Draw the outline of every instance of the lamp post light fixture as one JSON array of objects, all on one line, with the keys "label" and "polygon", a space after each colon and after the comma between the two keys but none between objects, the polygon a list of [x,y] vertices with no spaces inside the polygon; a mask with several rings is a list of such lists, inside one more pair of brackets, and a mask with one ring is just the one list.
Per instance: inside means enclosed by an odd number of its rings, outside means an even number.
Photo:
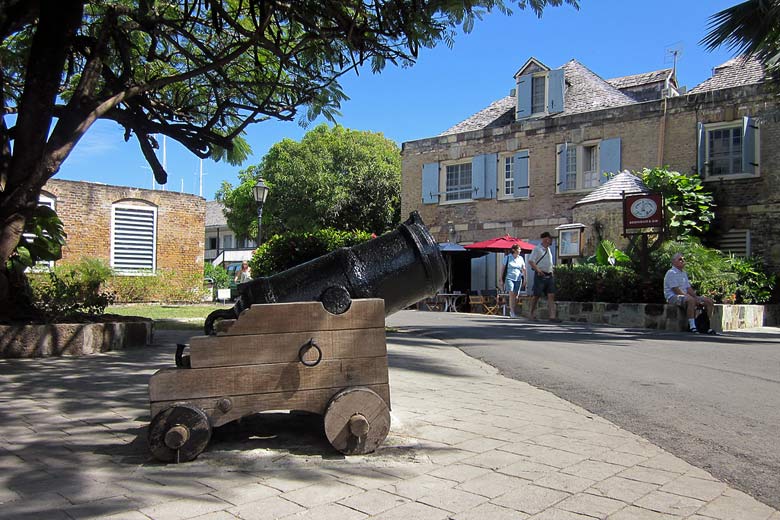
[{"label": "lamp post light fixture", "polygon": [[259,247],[261,240],[261,223],[263,206],[267,198],[269,191],[269,187],[264,182],[264,181],[261,177],[252,188],[254,200],[256,201],[257,207],[257,219],[258,227],[256,241],[256,246]]}]

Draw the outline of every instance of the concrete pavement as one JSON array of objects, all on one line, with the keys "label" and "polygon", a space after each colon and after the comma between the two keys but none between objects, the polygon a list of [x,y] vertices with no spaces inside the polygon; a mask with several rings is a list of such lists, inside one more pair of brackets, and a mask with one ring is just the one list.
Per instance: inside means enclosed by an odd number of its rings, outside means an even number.
[{"label": "concrete pavement", "polygon": [[216,430],[209,447],[194,463],[162,466],[151,459],[145,446],[148,421],[148,377],[158,368],[172,365],[175,347],[188,333],[158,330],[155,346],[82,358],[60,358],[36,360],[0,360],[0,518],[229,519],[426,519],[512,519],[559,520],[603,518],[615,519],[780,520],[780,513],[636,436],[549,393],[499,375],[493,368],[440,341],[401,332],[388,334],[393,425],[388,439],[374,455],[344,457],[333,450],[324,438],[319,418],[301,414],[262,414]]}]

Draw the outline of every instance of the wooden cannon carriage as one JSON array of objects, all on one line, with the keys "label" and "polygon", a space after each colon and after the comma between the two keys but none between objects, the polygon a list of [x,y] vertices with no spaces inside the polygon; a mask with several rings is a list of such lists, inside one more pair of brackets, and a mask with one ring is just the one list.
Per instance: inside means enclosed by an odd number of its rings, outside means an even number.
[{"label": "wooden cannon carriage", "polygon": [[183,462],[195,459],[208,445],[213,428],[258,412],[273,410],[303,410],[323,415],[326,436],[334,448],[346,454],[372,453],[386,438],[390,424],[390,403],[387,356],[384,327],[386,315],[436,293],[444,284],[445,268],[439,249],[416,213],[397,230],[349,249],[344,248],[268,278],[259,278],[238,286],[241,298],[232,310],[214,312],[206,322],[206,335],[190,339],[189,356],[183,356],[184,344],[177,351],[177,368],[161,369],[151,377],[149,388],[152,421],[149,430],[149,443],[152,454],[161,461]]}]

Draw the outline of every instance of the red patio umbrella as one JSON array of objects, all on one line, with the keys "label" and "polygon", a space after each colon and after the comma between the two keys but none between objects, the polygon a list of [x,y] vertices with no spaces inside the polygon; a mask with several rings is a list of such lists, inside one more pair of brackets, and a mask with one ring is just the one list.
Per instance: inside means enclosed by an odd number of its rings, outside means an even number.
[{"label": "red patio umbrella", "polygon": [[514,244],[518,244],[522,251],[532,251],[536,246],[517,238],[508,235],[502,237],[498,237],[471,244],[463,246],[467,249],[473,249],[494,252],[507,252]]}]

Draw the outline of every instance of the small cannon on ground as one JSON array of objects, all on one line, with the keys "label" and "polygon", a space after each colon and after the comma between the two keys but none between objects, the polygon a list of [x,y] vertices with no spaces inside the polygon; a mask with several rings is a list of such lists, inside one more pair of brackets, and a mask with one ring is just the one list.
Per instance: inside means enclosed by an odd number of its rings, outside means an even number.
[{"label": "small cannon on ground", "polygon": [[151,453],[162,462],[183,462],[195,459],[208,445],[213,428],[258,412],[273,410],[301,410],[323,415],[326,435],[333,447],[345,454],[372,453],[386,438],[390,424],[390,404],[384,317],[436,293],[445,282],[445,267],[439,248],[415,211],[397,230],[351,248],[343,248],[268,278],[259,278],[239,285],[240,299],[232,309],[212,313],[206,321],[206,336],[191,338],[188,357],[183,354],[186,345],[177,346],[176,367],[159,370],[151,378],[149,387],[151,415],[149,442]]}]

